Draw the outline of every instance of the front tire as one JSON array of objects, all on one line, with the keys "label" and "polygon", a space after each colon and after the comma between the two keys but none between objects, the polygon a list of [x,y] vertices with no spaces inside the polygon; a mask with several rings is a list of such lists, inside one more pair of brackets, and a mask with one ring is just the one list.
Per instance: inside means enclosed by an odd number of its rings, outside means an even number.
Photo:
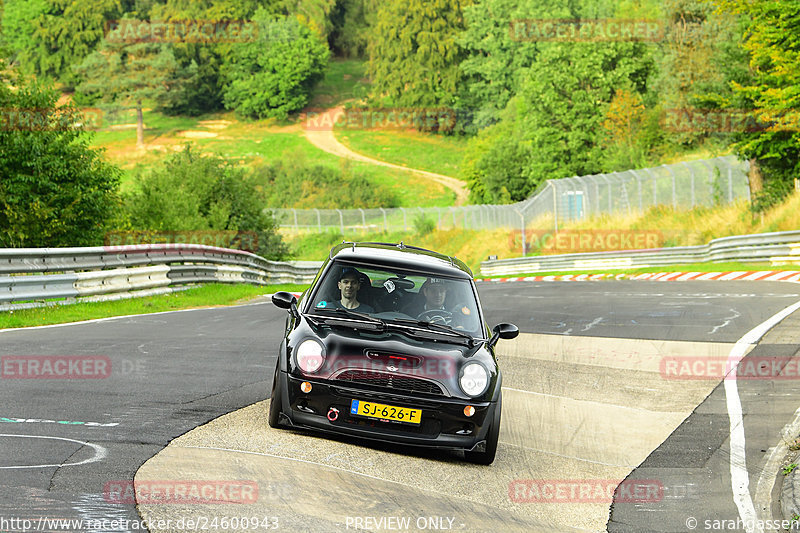
[{"label": "front tire", "polygon": [[496,406],[493,419],[487,433],[485,451],[479,452],[465,451],[465,460],[470,463],[484,465],[490,465],[494,461],[496,454],[499,437],[500,424],[501,420],[502,402],[502,394],[501,392]]},{"label": "front tire", "polygon": [[276,365],[276,369],[273,381],[268,417],[268,423],[271,428],[280,428],[280,417],[282,413],[282,396],[283,388],[281,385],[279,377],[280,375],[279,370],[280,364],[279,361]]}]

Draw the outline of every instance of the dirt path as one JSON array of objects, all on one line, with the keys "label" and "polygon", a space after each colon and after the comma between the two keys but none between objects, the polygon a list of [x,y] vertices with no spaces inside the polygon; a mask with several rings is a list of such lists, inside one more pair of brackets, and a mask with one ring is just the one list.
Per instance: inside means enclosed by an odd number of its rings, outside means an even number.
[{"label": "dirt path", "polygon": [[[312,120],[308,120],[304,126],[305,136],[314,145],[324,151],[340,157],[375,165],[397,169],[426,177],[441,184],[455,192],[456,196],[456,205],[463,205],[467,203],[468,192],[463,182],[452,177],[417,169],[413,169],[371,158],[353,151],[338,141],[335,137],[332,126],[340,114],[344,113],[344,108],[340,106],[321,113]],[[325,117],[324,121],[319,119]]]}]

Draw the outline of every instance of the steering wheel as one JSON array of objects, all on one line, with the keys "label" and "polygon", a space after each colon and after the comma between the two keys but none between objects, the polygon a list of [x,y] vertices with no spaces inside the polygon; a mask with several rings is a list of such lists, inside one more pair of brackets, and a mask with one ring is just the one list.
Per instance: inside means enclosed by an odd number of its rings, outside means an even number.
[{"label": "steering wheel", "polygon": [[432,323],[436,323],[448,325],[452,319],[452,313],[446,310],[440,309],[432,309],[421,312],[417,317],[418,320],[423,320]]}]

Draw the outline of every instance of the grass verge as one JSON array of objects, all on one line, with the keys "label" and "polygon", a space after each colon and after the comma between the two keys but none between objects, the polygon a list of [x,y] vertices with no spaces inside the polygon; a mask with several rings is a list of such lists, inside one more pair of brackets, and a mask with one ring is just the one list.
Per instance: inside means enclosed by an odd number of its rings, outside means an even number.
[{"label": "grass verge", "polygon": [[268,286],[209,284],[171,294],[104,302],[83,302],[75,304],[0,312],[0,329],[6,329],[58,324],[110,317],[153,313],[176,310],[240,304],[259,296],[283,290],[297,292],[305,291],[306,285],[272,285]]}]

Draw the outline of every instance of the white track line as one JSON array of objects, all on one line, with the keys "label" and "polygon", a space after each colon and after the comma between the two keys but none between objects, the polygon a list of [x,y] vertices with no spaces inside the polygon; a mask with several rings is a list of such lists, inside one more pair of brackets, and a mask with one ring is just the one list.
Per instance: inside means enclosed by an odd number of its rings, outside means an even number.
[{"label": "white track line", "polygon": [[[736,368],[723,380],[727,406],[730,422],[730,469],[733,498],[748,533],[765,533],[757,519],[755,508],[749,489],[749,474],[747,470],[745,447],[745,435],[741,402],[738,392],[736,377]],[[728,357],[728,361],[734,361],[738,363],[746,353],[749,346],[756,343],[774,326],[789,315],[800,308],[800,301],[774,315],[748,332],[736,342]]]},{"label": "white track line", "polygon": [[0,469],[29,469],[34,468],[38,469],[55,467],[57,468],[69,466],[78,466],[103,460],[107,455],[107,450],[102,446],[78,440],[60,437],[31,435],[5,434],[0,434],[1,437],[40,439],[57,440],[80,444],[92,448],[95,452],[93,457],[74,463],[49,464],[37,465],[22,465],[0,466]]}]

